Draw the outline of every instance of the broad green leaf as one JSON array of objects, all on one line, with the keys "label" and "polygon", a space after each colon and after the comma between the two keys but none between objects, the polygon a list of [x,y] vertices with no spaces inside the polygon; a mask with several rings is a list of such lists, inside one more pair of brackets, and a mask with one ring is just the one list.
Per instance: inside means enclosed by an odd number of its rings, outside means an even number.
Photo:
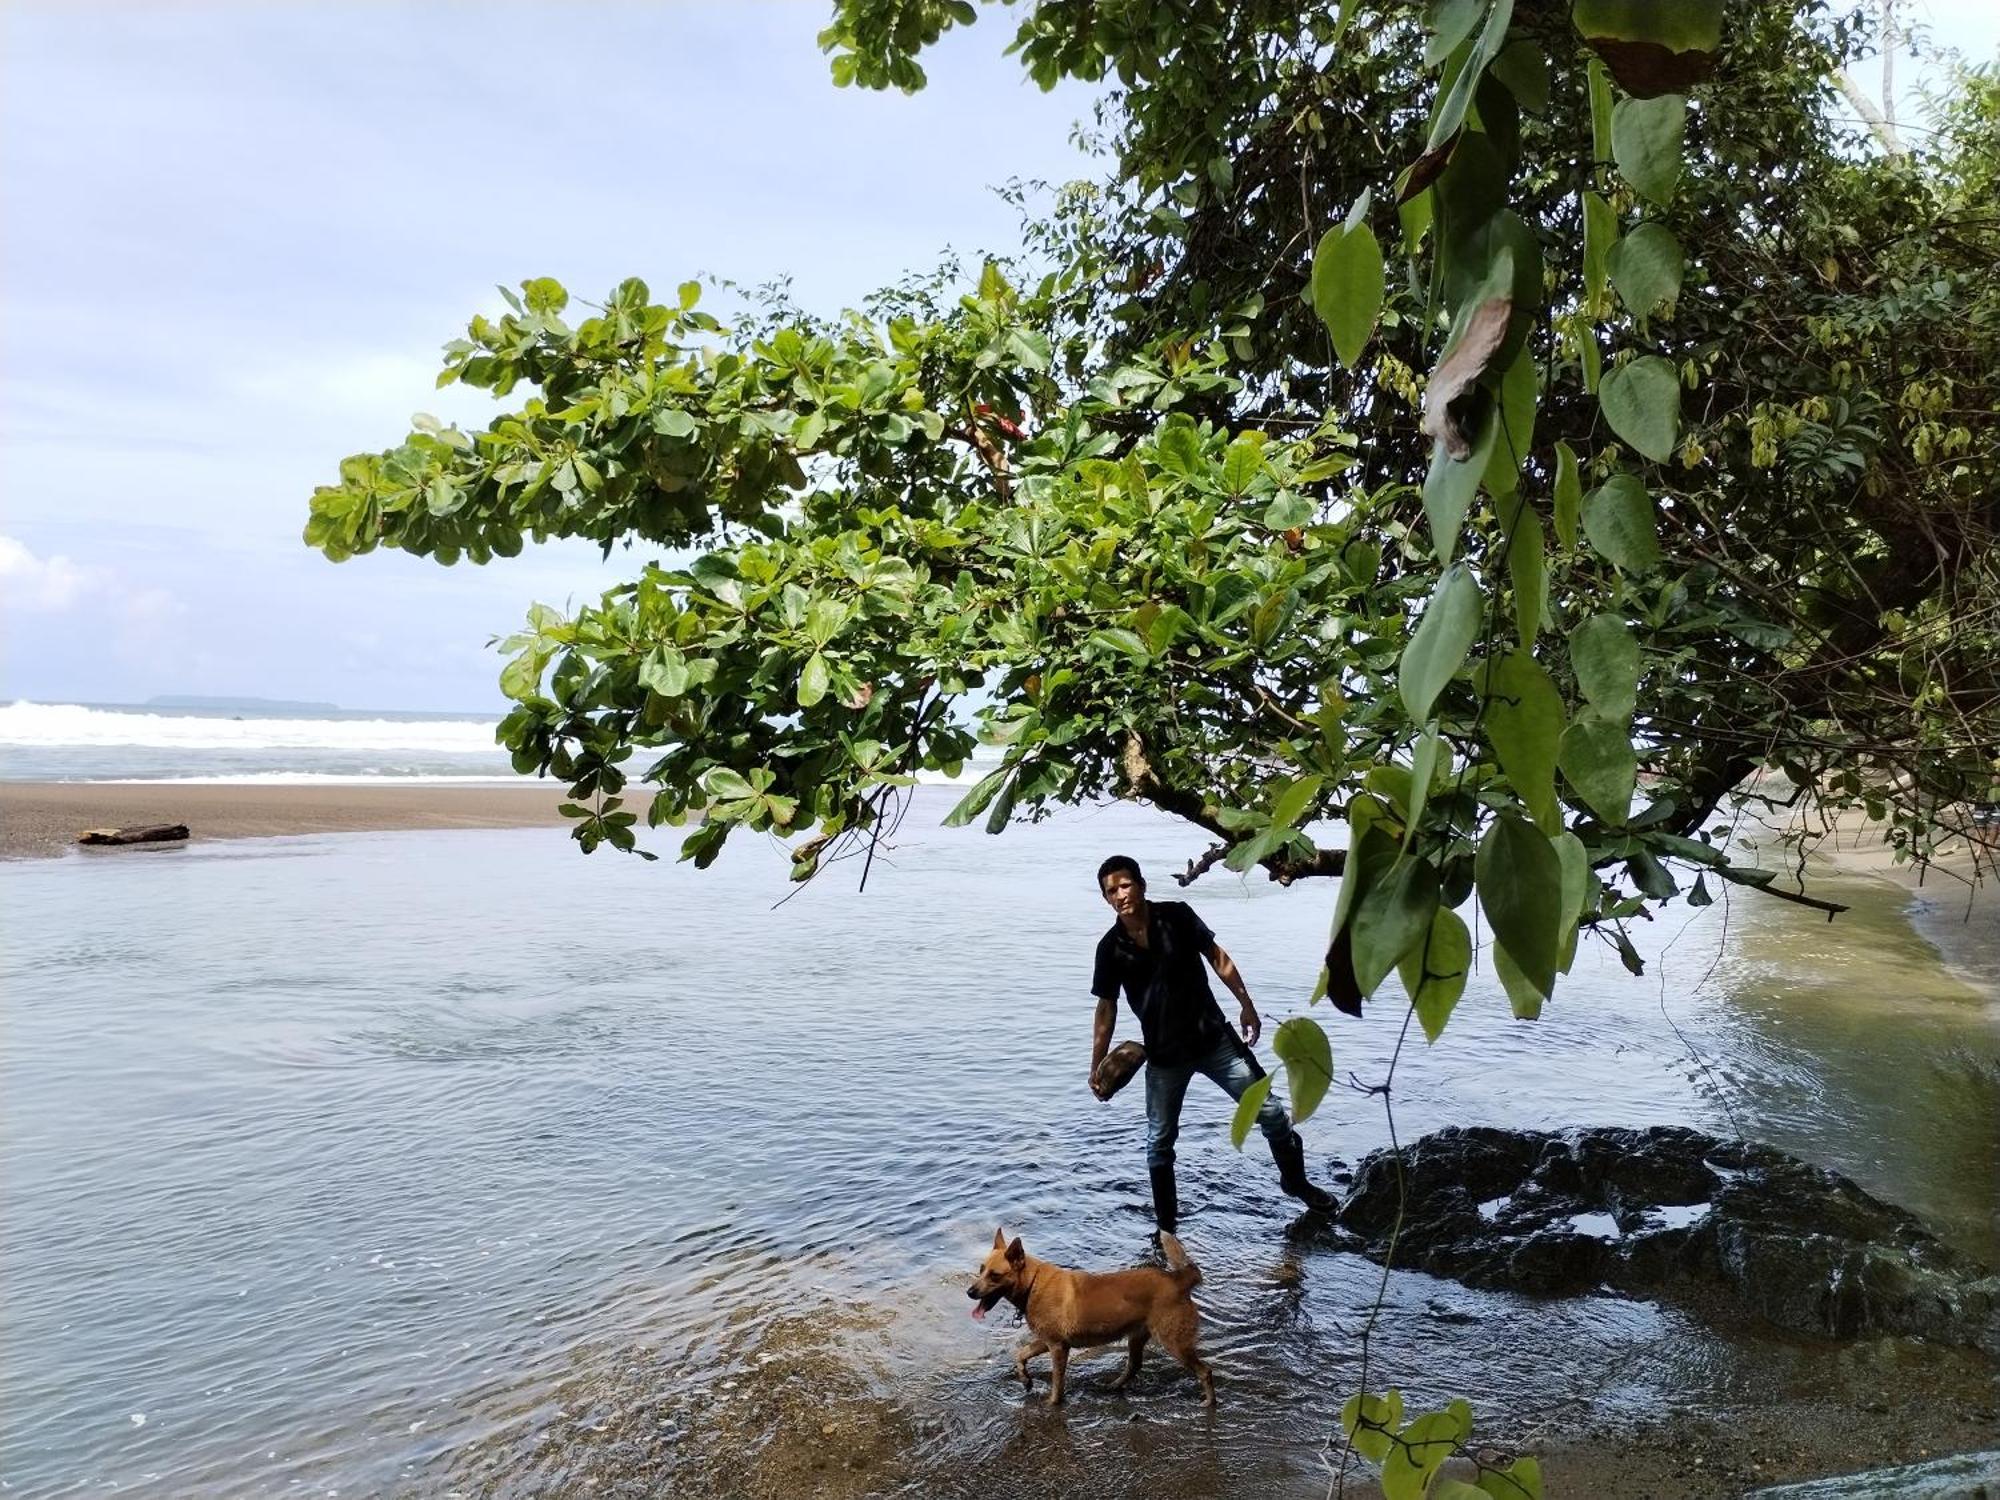
[{"label": "broad green leaf", "polygon": [[965,827],[985,809],[1016,769],[1013,764],[1004,764],[982,778],[952,810],[944,820],[944,827]]},{"label": "broad green leaf", "polygon": [[1508,1469],[1483,1471],[1475,1488],[1493,1500],[1546,1500],[1539,1462],[1533,1457],[1525,1456],[1517,1459]]},{"label": "broad green leaf", "polygon": [[1681,94],[1665,94],[1652,98],[1625,98],[1613,107],[1611,128],[1613,156],[1623,176],[1642,196],[1661,206],[1671,205],[1682,170],[1685,99]]},{"label": "broad green leaf", "polygon": [[1506,45],[1490,67],[1488,72],[1508,89],[1522,110],[1538,117],[1546,115],[1549,98],[1549,69],[1547,57],[1540,43],[1531,38],[1522,37]]},{"label": "broad green leaf", "polygon": [[1617,217],[1609,203],[1599,194],[1587,190],[1582,193],[1583,213],[1583,264],[1587,296],[1594,306],[1599,303],[1607,283],[1610,261],[1618,243]]},{"label": "broad green leaf", "polygon": [[703,779],[703,788],[711,799],[724,802],[734,802],[754,798],[757,792],[741,774],[731,769],[719,767],[710,771]]},{"label": "broad green leaf", "polygon": [[1263,467],[1263,444],[1260,434],[1246,434],[1231,443],[1225,451],[1222,474],[1223,488],[1232,497],[1242,495]]},{"label": "broad green leaf", "polygon": [[1633,475],[1620,472],[1592,491],[1583,504],[1582,527],[1593,548],[1625,573],[1643,574],[1658,565],[1661,555],[1655,532],[1654,507],[1642,483]]},{"label": "broad green leaf", "polygon": [[1140,658],[1148,657],[1150,653],[1145,641],[1134,631],[1120,627],[1107,627],[1094,632],[1089,639],[1092,643],[1129,656]]},{"label": "broad green leaf", "polygon": [[1404,1405],[1400,1391],[1391,1389],[1381,1396],[1370,1393],[1358,1393],[1347,1400],[1341,1411],[1342,1429],[1355,1451],[1370,1461],[1378,1463],[1390,1452],[1394,1442],[1394,1435],[1401,1429]]},{"label": "broad green leaf", "polygon": [[1554,485],[1553,521],[1558,538],[1566,550],[1574,550],[1577,542],[1579,513],[1582,496],[1578,463],[1575,453],[1565,441],[1556,443],[1557,469]]},{"label": "broad green leaf", "polygon": [[1443,1411],[1420,1416],[1410,1423],[1381,1465],[1380,1482],[1385,1500],[1422,1500],[1434,1474],[1459,1444],[1460,1437],[1456,1420]]},{"label": "broad green leaf", "polygon": [[1414,843],[1427,799],[1444,753],[1443,741],[1435,731],[1427,729],[1418,739],[1413,749],[1410,776],[1411,789],[1407,797],[1405,850]]},{"label": "broad green leaf", "polygon": [[1613,99],[1608,72],[1600,59],[1592,57],[1587,66],[1587,85],[1591,116],[1593,160],[1598,163],[1611,162],[1613,148],[1612,129]]},{"label": "broad green leaf", "polygon": [[1679,891],[1677,884],[1668,870],[1654,854],[1641,848],[1626,860],[1626,871],[1640,893],[1657,900],[1668,900]]},{"label": "broad green leaf", "polygon": [[1514,0],[1491,0],[1485,23],[1458,73],[1445,92],[1433,118],[1426,146],[1426,155],[1446,147],[1462,128],[1479,81],[1487,67],[1502,49],[1513,12]]},{"label": "broad green leaf", "polygon": [[1553,681],[1527,649],[1516,649],[1499,660],[1485,673],[1487,694],[1482,721],[1483,730],[1512,786],[1539,826],[1550,837],[1562,830],[1561,812],[1555,786],[1558,746],[1563,730],[1564,715],[1561,696]]},{"label": "broad green leaf", "polygon": [[1492,450],[1481,476],[1490,495],[1503,496],[1516,492],[1521,468],[1527,461],[1532,445],[1538,394],[1537,367],[1531,350],[1525,342],[1502,378],[1498,395],[1496,429]]},{"label": "broad green leaf", "polygon": [[1574,720],[1561,736],[1557,759],[1563,774],[1581,799],[1608,825],[1621,828],[1629,820],[1636,783],[1637,761],[1627,726],[1589,713]]},{"label": "broad green leaf", "polygon": [[1342,363],[1352,368],[1358,361],[1381,310],[1384,287],[1383,257],[1375,236],[1366,222],[1349,227],[1336,226],[1321,237],[1313,259],[1311,287],[1313,306],[1330,333],[1334,347]]},{"label": "broad green leaf", "polygon": [[1678,239],[1661,224],[1649,222],[1637,226],[1613,247],[1608,262],[1609,277],[1632,315],[1646,319],[1664,310],[1670,315],[1681,288],[1684,271],[1684,256]]},{"label": "broad green leaf", "polygon": [[808,611],[805,627],[807,637],[817,645],[824,646],[836,636],[850,618],[850,608],[842,602],[834,599],[820,598],[813,601]]},{"label": "broad green leaf", "polygon": [[1475,860],[1475,885],[1497,943],[1544,998],[1552,992],[1557,967],[1559,922],[1562,909],[1562,871],[1559,857],[1550,839],[1529,821],[1505,812],[1494,819],[1480,843]]},{"label": "broad green leaf", "polygon": [[1607,718],[1628,722],[1635,710],[1640,666],[1640,647],[1622,617],[1612,614],[1598,614],[1585,621],[1570,637],[1570,657],[1579,688],[1585,698]]},{"label": "broad green leaf", "polygon": [[1539,517],[1525,498],[1517,494],[1500,504],[1507,535],[1506,558],[1514,597],[1513,602],[1518,636],[1522,647],[1531,649],[1546,617],[1548,592],[1545,541]]},{"label": "broad green leaf", "polygon": [[1495,975],[1500,981],[1515,1019],[1539,1020],[1546,996],[1513,960],[1509,951],[1496,941],[1491,953]]},{"label": "broad green leaf", "polygon": [[1359,8],[1361,0],[1341,0],[1337,22],[1329,44],[1337,46]]},{"label": "broad green leaf", "polygon": [[1412,719],[1426,721],[1437,698],[1463,662],[1479,630],[1481,619],[1481,595],[1477,584],[1463,563],[1447,570],[1400,659],[1398,679],[1401,698]]},{"label": "broad green leaf", "polygon": [[1404,855],[1357,903],[1351,925],[1353,961],[1356,981],[1365,998],[1371,995],[1411,948],[1421,942],[1438,907],[1439,885],[1436,867],[1418,856]]},{"label": "broad green leaf", "polygon": [[1230,1126],[1230,1138],[1233,1145],[1240,1151],[1272,1086],[1272,1076],[1267,1074],[1251,1082],[1237,1102]]},{"label": "broad green leaf", "polygon": [[1303,1122],[1315,1112],[1332,1082],[1332,1055],[1329,1041],[1319,1023],[1307,1017],[1293,1017],[1281,1023],[1273,1037],[1273,1052],[1285,1066],[1294,1123]]},{"label": "broad green leaf", "polygon": [[1561,941],[1558,966],[1562,972],[1568,972],[1574,956],[1579,921],[1584,911],[1593,878],[1586,849],[1577,835],[1564,831],[1552,840],[1558,856],[1562,878],[1562,915],[1559,927]]},{"label": "broad green leaf", "polygon": [[830,683],[830,670],[823,655],[816,651],[808,660],[800,676],[797,687],[797,700],[801,708],[811,708],[825,697]]},{"label": "broad green leaf", "polygon": [[1644,356],[1603,375],[1598,396],[1605,418],[1618,435],[1647,457],[1663,463],[1672,457],[1679,437],[1681,385],[1673,364],[1659,355]]},{"label": "broad green leaf", "polygon": [[1399,963],[1399,976],[1429,1043],[1434,1043],[1442,1033],[1465,988],[1471,962],[1472,946],[1470,932],[1464,920],[1455,911],[1439,906],[1424,941],[1412,947]]},{"label": "broad green leaf", "polygon": [[1290,782],[1274,801],[1271,820],[1274,827],[1289,829],[1297,823],[1318,796],[1324,783],[1324,777],[1318,774],[1306,774]]},{"label": "broad green leaf", "polygon": [[1266,509],[1262,519],[1264,525],[1272,531],[1284,531],[1303,526],[1313,518],[1313,504],[1307,497],[1294,491],[1286,490],[1279,493]]},{"label": "broad green leaf", "polygon": [[1473,441],[1472,453],[1464,460],[1452,460],[1443,442],[1435,443],[1423,491],[1423,502],[1439,563],[1448,566],[1452,560],[1467,511],[1484,474],[1497,439],[1499,425],[1497,407],[1488,410]]},{"label": "broad green leaf", "polygon": [[1572,15],[1579,32],[1604,61],[1625,91],[1642,98],[1685,90],[1711,73],[1721,38],[1724,0],[1591,0],[1576,0]]},{"label": "broad green leaf", "polygon": [[1424,56],[1424,66],[1433,68],[1445,60],[1471,34],[1480,19],[1486,0],[1431,0],[1425,9],[1424,24],[1427,33]]}]

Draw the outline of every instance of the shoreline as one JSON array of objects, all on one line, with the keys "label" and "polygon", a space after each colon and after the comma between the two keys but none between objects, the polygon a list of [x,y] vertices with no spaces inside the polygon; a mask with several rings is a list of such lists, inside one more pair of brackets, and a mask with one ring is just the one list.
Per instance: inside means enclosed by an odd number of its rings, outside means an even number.
[{"label": "shoreline", "polygon": [[[558,810],[568,795],[560,785],[523,779],[517,784],[464,785],[415,782],[372,784],[292,784],[133,782],[0,782],[0,861],[56,858],[75,848],[78,835],[88,828],[187,823],[191,842],[328,833],[561,826],[568,822]],[[95,857],[131,856],[133,848],[80,851]]]}]

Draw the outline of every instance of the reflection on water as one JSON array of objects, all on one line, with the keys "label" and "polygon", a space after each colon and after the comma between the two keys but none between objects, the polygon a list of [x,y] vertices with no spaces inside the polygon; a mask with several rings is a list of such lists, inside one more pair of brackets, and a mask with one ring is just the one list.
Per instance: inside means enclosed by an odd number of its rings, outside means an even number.
[{"label": "reflection on water", "polygon": [[[1191,1092],[1181,1142],[1187,1242],[1208,1273],[1201,1296],[1224,1416],[1199,1418],[1187,1382],[1156,1357],[1128,1400],[1093,1392],[1112,1362],[1085,1362],[1067,1414],[1022,1407],[1005,1373],[1012,1331],[971,1324],[961,1287],[998,1221],[1066,1264],[1130,1262],[1148,1226],[1138,1090],[1100,1106],[1085,1092],[1090,947],[1107,920],[1090,878],[1104,853],[1136,854],[1162,887],[1198,846],[1176,823],[1126,807],[1070,815],[996,839],[924,828],[955,794],[930,790],[863,896],[832,877],[784,905],[783,855],[747,844],[710,871],[575,854],[559,831],[399,834],[202,846],[130,863],[74,860],[5,868],[6,1428],[2,1476],[19,1494],[124,1487],[165,1494],[260,1495],[305,1483],[346,1492],[648,1493],[703,1477],[718,1493],[960,1492],[1044,1494],[1087,1479],[1096,1494],[1136,1493],[1167,1470],[1187,1495],[1318,1484],[1313,1444],[1358,1376],[1358,1334],[1380,1272],[1350,1257],[1294,1248],[1264,1154],[1229,1150],[1220,1093]],[[1405,1139],[1442,1124],[1684,1123],[1761,1138],[1847,1172],[1993,1259],[1997,1054],[1991,996],[1940,967],[1885,886],[1855,885],[1856,910],[1829,933],[1811,913],[1745,897],[1657,925],[1645,980],[1592,948],[1539,1025],[1512,1023],[1497,985],[1477,978],[1440,1046],[1406,1050],[1397,1078],[1397,1128]],[[1751,1356],[1672,1310],[1600,1297],[1542,1304],[1397,1274],[1369,1359],[1418,1399],[1451,1390],[1516,1433],[1710,1403],[1823,1374],[1825,1356],[1772,1343]],[[1304,1008],[1333,890],[1208,877],[1192,893],[1275,1022]],[[1304,1129],[1317,1173],[1387,1141],[1380,1103],[1342,1092]],[[1379,1080],[1398,1029],[1388,1006],[1357,1023],[1329,1015],[1341,1070]]]}]

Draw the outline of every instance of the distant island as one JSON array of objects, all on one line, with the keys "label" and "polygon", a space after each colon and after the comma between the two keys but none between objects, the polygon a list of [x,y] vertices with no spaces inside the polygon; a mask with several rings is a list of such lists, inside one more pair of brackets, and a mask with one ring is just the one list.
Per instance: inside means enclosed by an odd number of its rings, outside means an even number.
[{"label": "distant island", "polygon": [[295,713],[306,712],[339,712],[338,704],[322,702],[282,700],[255,697],[213,697],[194,695],[162,695],[149,698],[143,706],[153,708],[223,711],[250,711]]}]

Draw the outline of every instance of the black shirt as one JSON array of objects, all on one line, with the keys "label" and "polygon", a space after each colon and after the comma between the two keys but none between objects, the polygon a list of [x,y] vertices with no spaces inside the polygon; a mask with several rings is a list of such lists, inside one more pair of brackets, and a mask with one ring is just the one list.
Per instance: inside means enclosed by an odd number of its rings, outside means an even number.
[{"label": "black shirt", "polygon": [[1203,957],[1215,941],[1213,932],[1185,902],[1148,902],[1149,946],[1141,948],[1117,920],[1097,944],[1092,995],[1113,998],[1121,988],[1139,1021],[1149,1060],[1168,1066],[1187,1065],[1205,1056],[1232,1036],[1210,988]]}]

